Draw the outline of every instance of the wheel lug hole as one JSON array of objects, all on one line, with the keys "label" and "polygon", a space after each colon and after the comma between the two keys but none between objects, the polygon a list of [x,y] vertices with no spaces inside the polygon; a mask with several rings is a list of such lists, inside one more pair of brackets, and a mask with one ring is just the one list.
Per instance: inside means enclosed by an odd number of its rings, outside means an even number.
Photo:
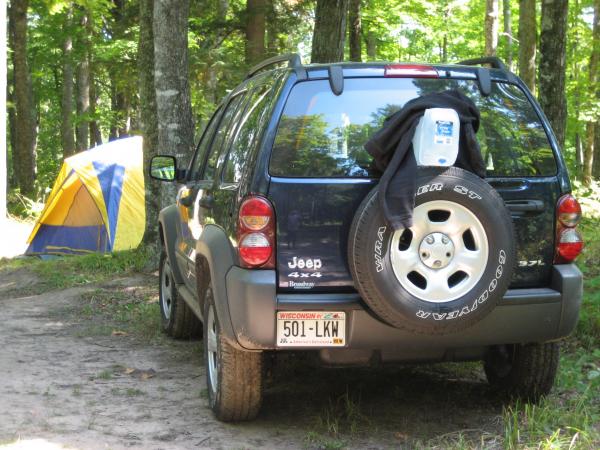
[{"label": "wheel lug hole", "polygon": [[422,252],[421,256],[426,259],[430,256],[429,255],[427,252]]},{"label": "wheel lug hole", "polygon": [[451,253],[449,252],[447,252],[446,255],[446,257],[451,257]]}]

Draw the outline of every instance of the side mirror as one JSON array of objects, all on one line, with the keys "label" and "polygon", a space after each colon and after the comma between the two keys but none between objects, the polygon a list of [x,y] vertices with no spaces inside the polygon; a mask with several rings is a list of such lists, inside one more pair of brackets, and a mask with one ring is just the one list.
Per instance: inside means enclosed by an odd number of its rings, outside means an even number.
[{"label": "side mirror", "polygon": [[172,156],[168,155],[159,155],[155,156],[151,159],[150,172],[150,176],[155,179],[161,181],[172,181],[176,180],[177,176],[177,171],[176,158]]}]

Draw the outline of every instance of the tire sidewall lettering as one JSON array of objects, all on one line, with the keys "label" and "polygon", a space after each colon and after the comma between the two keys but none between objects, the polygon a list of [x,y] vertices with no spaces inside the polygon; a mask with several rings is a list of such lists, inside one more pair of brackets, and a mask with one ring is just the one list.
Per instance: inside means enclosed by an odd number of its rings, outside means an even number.
[{"label": "tire sidewall lettering", "polygon": [[[461,176],[440,174],[426,175],[417,180],[417,188],[415,192],[415,206],[434,200],[443,199],[461,204],[472,211],[481,221],[485,228],[489,241],[489,254],[482,277],[470,292],[455,300],[444,303],[427,302],[411,295],[394,275],[391,260],[391,246],[394,230],[386,222],[381,211],[375,193],[370,197],[369,208],[362,210],[363,218],[367,213],[372,217],[364,222],[363,229],[367,226],[369,235],[363,234],[364,243],[362,252],[364,264],[362,270],[370,279],[369,291],[360,293],[376,302],[381,302],[379,306],[373,303],[372,308],[379,307],[384,309],[374,309],[376,315],[381,311],[383,320],[388,321],[385,315],[395,322],[389,322],[397,327],[403,328],[402,323],[412,323],[416,330],[443,330],[447,332],[464,327],[463,322],[474,323],[488,314],[502,297],[512,276],[512,259],[514,259],[514,241],[511,237],[512,231],[499,211],[504,204],[496,193],[490,193],[490,187],[481,185],[471,175]],[[362,268],[354,261],[356,270]],[[361,258],[359,253],[353,258]]]}]

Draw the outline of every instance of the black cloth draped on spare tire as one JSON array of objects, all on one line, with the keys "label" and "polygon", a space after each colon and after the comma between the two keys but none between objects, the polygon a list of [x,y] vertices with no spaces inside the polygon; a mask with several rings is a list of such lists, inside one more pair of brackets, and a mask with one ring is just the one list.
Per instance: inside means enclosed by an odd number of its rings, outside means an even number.
[{"label": "black cloth draped on spare tire", "polygon": [[[398,112],[388,118],[382,128],[364,146],[374,158],[374,164],[383,174],[378,185],[366,196],[355,214],[349,236],[348,248],[349,266],[358,291],[373,312],[383,321],[395,327],[426,334],[444,334],[463,330],[484,318],[496,305],[508,288],[516,258],[512,219],[501,197],[484,179],[485,167],[476,137],[480,116],[476,105],[461,92],[452,90],[420,97],[409,102]],[[427,108],[453,108],[460,118],[459,151],[455,167],[417,167],[412,147],[412,140],[419,120]]]}]

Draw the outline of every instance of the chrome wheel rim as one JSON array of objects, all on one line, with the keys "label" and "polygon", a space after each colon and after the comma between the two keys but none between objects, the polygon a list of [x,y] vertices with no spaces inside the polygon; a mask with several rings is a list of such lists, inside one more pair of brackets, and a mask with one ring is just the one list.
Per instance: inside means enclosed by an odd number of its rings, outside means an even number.
[{"label": "chrome wheel rim", "polygon": [[161,285],[160,298],[163,314],[167,320],[171,315],[171,310],[173,298],[172,297],[172,289],[171,287],[173,282],[169,262],[165,259],[163,264],[163,268],[161,278]]},{"label": "chrome wheel rim", "polygon": [[486,267],[489,251],[488,239],[484,227],[476,216],[468,209],[460,204],[444,200],[435,200],[416,206],[413,212],[413,226],[407,230],[398,230],[392,235],[390,253],[393,271],[399,283],[412,295],[424,301],[435,303],[445,303],[455,300],[468,293],[482,277]]},{"label": "chrome wheel rim", "polygon": [[213,395],[215,395],[218,387],[218,356],[217,333],[217,325],[214,311],[214,307],[210,304],[207,316],[207,340],[206,344],[207,352],[208,374],[210,381],[210,385]]}]

